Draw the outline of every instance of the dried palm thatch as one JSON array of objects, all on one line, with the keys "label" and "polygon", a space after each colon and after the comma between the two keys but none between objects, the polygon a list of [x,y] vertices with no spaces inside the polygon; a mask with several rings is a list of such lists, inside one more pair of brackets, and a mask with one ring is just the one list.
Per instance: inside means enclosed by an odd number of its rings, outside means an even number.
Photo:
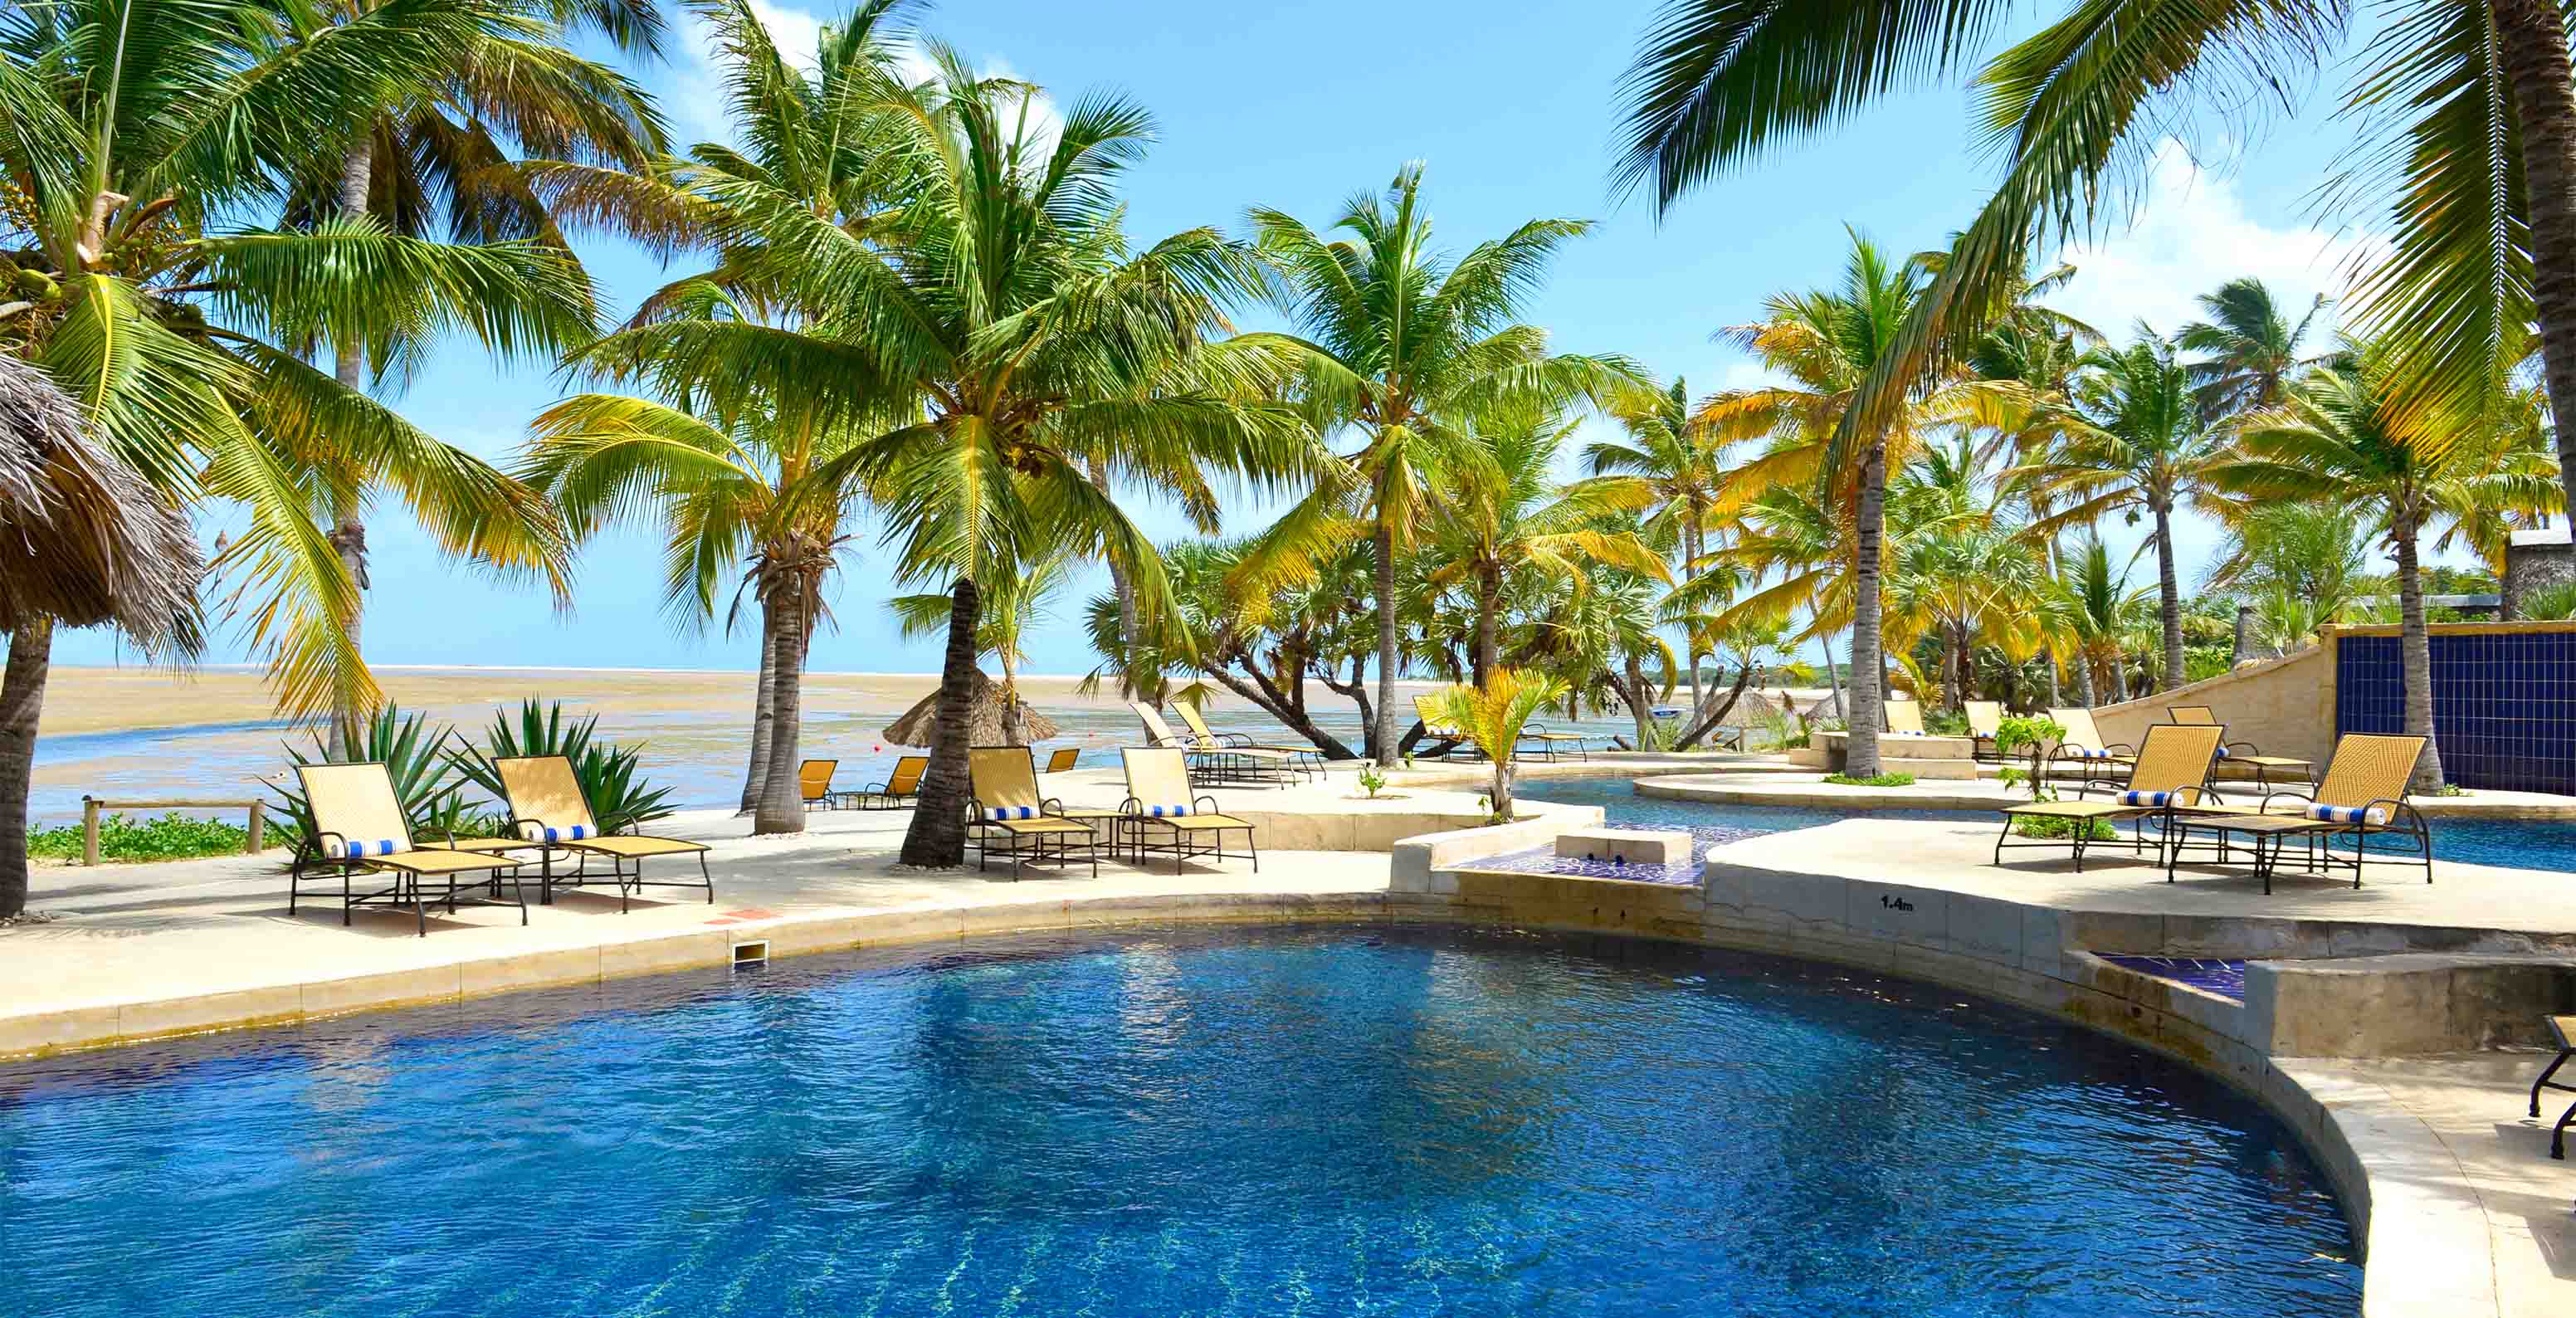
[{"label": "dried palm thatch", "polygon": [[[967,713],[969,746],[1006,745],[1005,700],[1001,686],[980,670],[976,671]],[[933,746],[936,728],[938,692],[934,691],[882,732],[888,741],[902,745],[928,747]],[[1023,738],[1029,742],[1052,739],[1061,731],[1056,724],[1023,702],[1020,710]]]},{"label": "dried palm thatch", "polygon": [[0,630],[14,631],[31,619],[47,618],[74,627],[111,623],[152,653],[193,654],[203,639],[195,592],[206,566],[188,518],[88,434],[76,404],[56,387],[40,367],[0,354]]}]

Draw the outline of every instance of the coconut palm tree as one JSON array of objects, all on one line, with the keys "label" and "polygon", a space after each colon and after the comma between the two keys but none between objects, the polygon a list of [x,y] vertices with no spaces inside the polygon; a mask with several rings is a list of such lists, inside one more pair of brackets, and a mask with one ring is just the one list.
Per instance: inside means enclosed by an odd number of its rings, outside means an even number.
[{"label": "coconut palm tree", "polygon": [[1530,574],[1580,595],[1592,569],[1614,568],[1670,584],[1670,572],[1638,531],[1604,523],[1647,506],[1655,495],[1645,480],[1608,475],[1560,488],[1553,478],[1560,451],[1580,422],[1553,415],[1504,414],[1480,424],[1467,436],[1444,501],[1447,510],[1428,535],[1424,550],[1436,566],[1428,579],[1436,589],[1464,585],[1474,600],[1475,626],[1470,657],[1472,680],[1478,682],[1499,663],[1499,633],[1507,578]]},{"label": "coconut palm tree", "polygon": [[[577,57],[565,47],[575,32],[609,37],[629,56],[659,57],[662,23],[650,0],[522,0],[511,24],[483,31],[456,64],[382,102],[343,135],[343,145],[303,174],[285,200],[283,229],[305,231],[324,218],[374,223],[399,236],[425,240],[443,228],[453,243],[533,241],[571,255],[541,200],[506,166],[517,152],[634,168],[664,148],[662,124],[649,96],[614,69]],[[357,458],[315,453],[315,478],[329,489],[329,539],[359,590],[356,607],[344,623],[352,651],[359,647],[368,565],[365,508],[384,483]],[[341,334],[329,343],[336,381],[350,392],[405,384],[435,349],[437,327],[393,325],[371,338]],[[311,49],[341,24],[371,13],[386,0],[349,0],[328,10],[335,22],[284,27],[277,45],[282,54]],[[344,756],[365,710],[344,704],[330,725],[330,753]]]},{"label": "coconut palm tree", "polygon": [[2174,514],[2187,508],[2223,517],[2231,511],[2229,494],[2211,483],[2208,473],[2232,457],[2226,435],[2211,423],[2192,392],[2190,369],[2178,361],[2174,344],[2141,325],[2138,342],[2124,350],[2101,349],[2088,355],[2072,409],[2061,415],[2058,447],[2005,474],[2043,497],[2074,500],[2035,524],[2040,535],[2071,526],[2091,526],[2114,511],[2149,520],[2158,566],[2164,689],[2181,685],[2184,676],[2182,606],[2173,534]]},{"label": "coconut palm tree", "polygon": [[2174,337],[2178,348],[2202,357],[2189,366],[2203,409],[2213,418],[2229,417],[2276,403],[2292,380],[2325,359],[2322,355],[2301,355],[2300,350],[2328,299],[2320,293],[2294,325],[2284,315],[2267,286],[2258,278],[2240,277],[2196,299],[2210,320],[2186,323]]},{"label": "coconut palm tree", "polygon": [[1451,686],[1435,696],[1435,713],[1484,753],[1492,767],[1489,797],[1490,819],[1505,823],[1512,818],[1516,752],[1523,729],[1535,714],[1567,696],[1566,683],[1552,675],[1499,667],[1474,686]]},{"label": "coconut palm tree", "polygon": [[38,724],[49,671],[51,636],[58,626],[112,625],[151,654],[184,660],[193,656],[202,633],[195,597],[203,560],[187,517],[88,433],[77,405],[41,369],[12,356],[0,355],[0,629],[10,634],[5,672],[0,672],[0,920],[22,914],[28,897],[27,810]]},{"label": "coconut palm tree", "polygon": [[2352,345],[2346,365],[2316,374],[2292,389],[2281,405],[2246,418],[2241,431],[2247,455],[2212,472],[2211,480],[2254,498],[2330,501],[2364,509],[2379,519],[2395,562],[2400,606],[2405,730],[2428,739],[2413,783],[2426,791],[2443,782],[2435,731],[2429,642],[2419,559],[2419,541],[2432,527],[2471,518],[2486,510],[2534,511],[2551,508],[2559,497],[2550,453],[2526,431],[2472,423],[2471,434],[2447,433],[2462,423],[2407,396],[2417,379],[2403,372],[2395,348],[2369,343]]},{"label": "coconut palm tree", "polygon": [[2128,699],[2124,638],[2134,617],[2146,606],[2146,593],[2129,588],[2125,571],[2114,570],[2108,547],[2098,537],[2088,534],[2057,582],[2069,652],[2074,659],[2079,704],[2087,708],[2105,701],[2116,703]]},{"label": "coconut palm tree", "polygon": [[1906,324],[1926,286],[1927,273],[1920,262],[1894,262],[1856,230],[1840,287],[1772,296],[1762,322],[1732,328],[1723,335],[1792,383],[1721,392],[1700,409],[1699,422],[1726,436],[1770,433],[1778,443],[1729,482],[1738,499],[1785,482],[1816,482],[1828,493],[1815,506],[1851,510],[1850,662],[1854,677],[1848,771],[1857,776],[1876,776],[1885,649],[1880,588],[1885,565],[1885,505],[1888,470],[1909,460],[1932,432],[1998,416],[2024,396],[2016,385],[1954,376],[1918,380],[1906,403],[1844,445],[1846,413]]},{"label": "coconut palm tree", "polygon": [[[1665,390],[1641,390],[1619,400],[1609,412],[1625,439],[1596,441],[1586,446],[1583,457],[1593,475],[1627,474],[1648,482],[1655,494],[1654,510],[1642,529],[1650,538],[1675,545],[1684,588],[1702,572],[1724,472],[1723,460],[1729,445],[1694,423],[1686,382],[1678,378]],[[1700,705],[1699,652],[1693,645],[1686,676],[1694,710]]]},{"label": "coconut palm tree", "polygon": [[1048,126],[1026,112],[1038,89],[1014,80],[977,77],[954,51],[929,43],[934,75],[910,86],[858,69],[849,93],[879,107],[869,122],[885,174],[905,180],[906,201],[872,218],[862,235],[806,206],[769,206],[736,220],[760,240],[728,251],[740,279],[772,279],[801,322],[790,329],[725,317],[681,316],[629,327],[584,351],[581,361],[616,374],[650,370],[716,401],[759,395],[798,415],[862,428],[868,435],[813,473],[809,497],[865,487],[883,513],[899,581],[935,581],[951,599],[937,739],[902,855],[908,865],[959,864],[967,790],[964,717],[973,682],[984,587],[1046,543],[1118,559],[1156,607],[1164,578],[1154,546],[1087,477],[1082,455],[1118,445],[1153,466],[1193,463],[1233,480],[1309,478],[1322,469],[1312,433],[1292,411],[1260,400],[1277,385],[1281,348],[1217,340],[1223,305],[1257,285],[1251,254],[1209,229],[1188,230],[1132,254],[1120,230],[1115,181],[1151,137],[1150,116],[1119,96],[1085,96]]},{"label": "coconut palm tree", "polygon": [[1396,563],[1432,515],[1433,495],[1475,417],[1513,408],[1543,411],[1585,396],[1600,404],[1643,383],[1632,366],[1617,357],[1549,353],[1545,332],[1517,320],[1562,244],[1589,231],[1589,221],[1534,219],[1503,238],[1480,243],[1449,263],[1431,245],[1432,221],[1421,205],[1422,165],[1409,162],[1382,193],[1355,194],[1328,228],[1350,236],[1331,240],[1285,212],[1257,207],[1249,214],[1259,250],[1278,272],[1277,297],[1306,356],[1300,395],[1319,434],[1349,432],[1360,446],[1341,457],[1339,470],[1283,516],[1243,565],[1254,582],[1295,580],[1350,537],[1366,537],[1375,555],[1378,621],[1377,691],[1366,751],[1383,766],[1396,761],[1394,684],[1399,674]]},{"label": "coconut palm tree", "polygon": [[10,256],[16,298],[0,308],[0,346],[36,362],[73,396],[104,444],[183,506],[211,499],[243,504],[250,526],[216,558],[254,642],[267,649],[280,711],[303,719],[371,705],[379,696],[348,631],[361,587],[316,519],[336,497],[388,489],[409,504],[442,550],[498,569],[547,575],[561,593],[562,532],[540,499],[474,456],[439,442],[298,356],[311,343],[416,341],[464,331],[502,355],[547,354],[592,332],[589,283],[560,250],[532,242],[450,245],[401,236],[368,219],[329,218],[299,232],[220,228],[221,219],[263,207],[315,167],[315,151],[385,104],[419,94],[524,15],[480,0],[412,0],[355,15],[289,43],[243,13],[176,0],[72,0],[0,10],[0,162],[30,246]]},{"label": "coconut palm tree", "polygon": [[[1625,151],[1613,172],[1616,187],[1648,189],[1660,211],[1713,177],[1836,124],[1892,89],[1963,74],[1980,90],[1983,136],[1998,148],[2003,177],[1845,416],[1846,448],[1908,404],[1922,378],[1967,351],[2002,309],[1997,292],[2023,271],[2029,251],[2127,209],[2146,164],[2171,134],[2203,121],[2236,131],[2245,105],[2277,101],[2338,51],[2348,30],[2346,5],[2277,0],[2176,10],[2114,2],[2064,5],[2036,31],[1987,57],[1988,41],[2020,18],[2004,3],[1780,5],[1769,0],[1666,0],[1622,82]],[[2344,197],[2387,205],[2394,255],[2356,288],[2358,320],[2375,328],[2410,330],[2398,368],[2425,377],[2424,402],[2454,405],[2483,393],[2514,327],[2537,321],[2545,347],[2545,376],[2556,415],[2576,416],[2576,281],[2559,275],[2576,267],[2576,90],[2562,8],[2549,0],[2402,0],[2371,26],[2342,100],[2364,130],[2341,181]],[[2559,436],[2563,486],[2576,493],[2576,435]]]}]

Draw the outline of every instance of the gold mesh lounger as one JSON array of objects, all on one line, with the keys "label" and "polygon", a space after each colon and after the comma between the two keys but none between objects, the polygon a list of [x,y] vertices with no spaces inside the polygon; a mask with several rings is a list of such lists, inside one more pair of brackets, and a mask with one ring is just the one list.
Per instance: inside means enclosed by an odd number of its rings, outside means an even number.
[{"label": "gold mesh lounger", "polygon": [[1921,703],[1914,700],[1886,701],[1882,706],[1887,731],[1894,734],[1920,736],[1926,734]]},{"label": "gold mesh lounger", "polygon": [[[2426,819],[2406,800],[2407,786],[2427,740],[2422,736],[2354,733],[2341,736],[2312,797],[2286,791],[2272,792],[2257,806],[2181,810],[2167,822],[2176,833],[2176,849],[2189,831],[2209,831],[2218,841],[2221,861],[2231,858],[2225,847],[2230,837],[2243,837],[2253,842],[2253,863],[2268,895],[2287,843],[2295,840],[2306,844],[2309,871],[2329,873],[2340,866],[2351,869],[2355,889],[2361,887],[2362,865],[2373,856],[2403,864],[2422,864],[2427,884],[2432,882],[2433,845]],[[2404,845],[2372,848],[2373,836]],[[2335,843],[2348,843],[2350,856],[2337,855]]]},{"label": "gold mesh lounger", "polygon": [[2000,761],[2001,756],[1996,744],[2004,711],[2001,702],[1981,700],[1965,701],[1963,706],[1973,740],[1972,758],[1992,762]]},{"label": "gold mesh lounger", "polygon": [[[2313,780],[2315,767],[2311,761],[2286,757],[2264,756],[2251,741],[2237,741],[2222,746],[2219,756],[2224,765],[2250,769],[2258,791],[2272,791],[2272,773],[2295,771],[2298,777]],[[2219,721],[2211,707],[2180,705],[2168,707],[2168,715],[2174,723],[2187,725],[2217,725]]]},{"label": "gold mesh lounger", "polygon": [[[417,846],[384,764],[376,762],[295,766],[313,817],[314,836],[301,841],[290,874],[290,914],[294,912],[302,883],[313,869],[335,868],[341,877],[345,927],[358,906],[375,904],[414,910],[417,934],[426,935],[426,910],[434,900],[452,912],[460,905],[516,906],[525,926],[528,917],[519,875],[520,862],[497,853]],[[372,892],[355,891],[351,880],[361,873],[392,878],[392,887]],[[465,895],[476,888],[488,888],[487,898]],[[499,895],[506,880],[513,896]],[[467,874],[483,877],[459,883]]]},{"label": "gold mesh lounger", "polygon": [[1076,766],[1080,752],[1077,747],[1061,747],[1052,752],[1043,772],[1049,774],[1068,772]]},{"label": "gold mesh lounger", "polygon": [[2063,740],[2049,749],[2041,777],[2049,781],[2074,780],[2078,785],[2078,797],[2093,785],[2119,787],[2137,752],[2127,743],[2106,743],[2087,708],[2051,707],[2048,716],[2067,730]]},{"label": "gold mesh lounger", "polygon": [[1246,777],[1272,776],[1273,767],[1295,773],[1300,779],[1322,772],[1322,758],[1314,748],[1256,742],[1245,734],[1216,732],[1209,729],[1198,709],[1187,701],[1174,701],[1174,709],[1201,748],[1242,757],[1241,767]]},{"label": "gold mesh lounger", "polygon": [[1468,759],[1482,759],[1481,752],[1467,737],[1464,731],[1448,724],[1435,708],[1435,697],[1427,694],[1413,696],[1412,700],[1426,737],[1432,740],[1451,743],[1450,749],[1440,759],[1463,753]]},{"label": "gold mesh lounger", "polygon": [[[1186,767],[1178,750],[1122,748],[1128,795],[1121,806],[1116,826],[1132,848],[1140,867],[1148,850],[1173,854],[1176,875],[1189,857],[1212,854],[1221,862],[1225,857],[1223,837],[1226,831],[1242,831],[1255,873],[1259,867],[1253,824],[1219,812],[1213,797],[1192,796]],[[1148,842],[1149,832],[1158,830],[1166,841]]]},{"label": "gold mesh lounger", "polygon": [[2003,849],[2057,849],[2057,840],[2011,841],[2015,827],[2024,819],[2067,820],[2069,844],[2079,874],[2095,822],[2133,821],[2133,850],[2142,851],[2147,832],[2143,820],[2152,815],[2168,825],[2159,835],[2160,862],[2166,860],[2166,838],[2180,842],[2170,823],[2178,806],[2204,799],[2208,776],[2224,731],[2217,727],[2189,727],[2169,724],[2152,727],[2129,772],[2124,789],[2110,800],[2034,801],[2003,807],[2003,828],[1997,842],[1993,863],[2000,865]]},{"label": "gold mesh lounger", "polygon": [[801,801],[806,810],[838,808],[838,800],[830,785],[837,768],[837,759],[810,759],[802,762],[799,768],[799,785]]},{"label": "gold mesh lounger", "polygon": [[928,757],[924,755],[905,755],[900,757],[886,780],[868,785],[859,791],[840,794],[861,809],[899,809],[917,796],[919,783],[928,766]]},{"label": "gold mesh lounger", "polygon": [[[1540,755],[1548,762],[1556,762],[1562,753],[1570,752],[1588,764],[1590,735],[1580,733],[1552,731],[1543,724],[1532,723],[1526,725],[1520,735],[1520,742],[1538,742]],[[1516,746],[1515,759],[1521,755]]]},{"label": "gold mesh lounger", "polygon": [[[971,748],[968,753],[971,800],[967,829],[977,848],[979,870],[986,869],[991,851],[1001,849],[1012,859],[1014,881],[1024,876],[1027,865],[1053,866],[1060,871],[1073,863],[1087,862],[1096,878],[1099,838],[1088,818],[1105,819],[1108,812],[1084,812],[1080,817],[1064,810],[1060,802],[1039,796],[1033,752],[1026,746]],[[1009,843],[997,848],[997,839]]]},{"label": "gold mesh lounger", "polygon": [[[587,870],[591,857],[605,857],[612,867],[608,879],[618,890],[621,914],[646,885],[704,890],[708,904],[714,901],[714,887],[705,860],[708,844],[680,839],[632,834],[608,834],[598,825],[567,757],[559,756],[502,757],[494,761],[506,792],[511,834],[542,847],[541,902],[551,905],[555,889],[598,885],[600,878]],[[694,855],[701,867],[700,881],[642,879],[642,864],[648,857]],[[580,856],[581,864],[572,874],[557,876],[552,869],[554,855],[559,849]]]}]

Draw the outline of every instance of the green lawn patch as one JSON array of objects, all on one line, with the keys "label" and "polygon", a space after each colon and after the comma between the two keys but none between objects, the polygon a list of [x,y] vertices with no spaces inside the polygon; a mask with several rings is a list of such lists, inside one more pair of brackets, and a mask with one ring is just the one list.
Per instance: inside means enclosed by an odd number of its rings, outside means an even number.
[{"label": "green lawn patch", "polygon": [[[248,839],[247,828],[219,820],[203,819],[172,813],[146,821],[114,812],[100,820],[100,852],[103,861],[167,861],[244,852]],[[83,828],[77,824],[31,831],[27,847],[30,857],[77,861],[83,857]]]},{"label": "green lawn patch", "polygon": [[2096,841],[2118,841],[2120,835],[2108,821],[2100,820],[2081,821],[2064,818],[2038,817],[2026,817],[2019,820],[2016,826],[2016,833],[2023,838],[2038,839],[2070,839],[2078,822],[2088,824],[2091,830],[2090,839]]},{"label": "green lawn patch", "polygon": [[1825,777],[1823,781],[1828,784],[1846,786],[1885,787],[1911,786],[1917,781],[1914,775],[1901,772],[1886,772],[1870,778],[1860,778],[1845,774],[1832,774]]}]

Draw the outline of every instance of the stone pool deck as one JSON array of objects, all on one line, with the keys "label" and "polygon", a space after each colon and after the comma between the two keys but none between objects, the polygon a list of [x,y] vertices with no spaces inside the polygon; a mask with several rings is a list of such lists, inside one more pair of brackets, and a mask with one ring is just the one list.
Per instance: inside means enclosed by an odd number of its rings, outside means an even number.
[{"label": "stone pool deck", "polygon": [[[2183,869],[2179,884],[2107,847],[2081,873],[2036,851],[2006,868],[1989,865],[1992,824],[1862,817],[1716,848],[1706,888],[1672,892],[1538,875],[1475,879],[1474,860],[1595,821],[1598,812],[1543,805],[1550,776],[1708,768],[1697,760],[1580,764],[1523,773],[1525,823],[1500,830],[1460,830],[1478,811],[1475,766],[1424,766],[1366,801],[1346,771],[1291,790],[1219,789],[1224,808],[1257,818],[1266,844],[1257,875],[1245,859],[1041,875],[905,872],[892,863],[909,813],[817,812],[802,836],[760,839],[730,815],[705,811],[665,821],[671,832],[715,842],[716,904],[663,893],[620,916],[613,897],[571,893],[519,926],[514,912],[480,908],[436,919],[419,939],[407,914],[371,913],[344,929],[332,905],[286,914],[279,854],[163,865],[45,869],[33,906],[58,918],[0,932],[0,1057],[231,1027],[282,1025],[368,1007],[434,1004],[505,991],[724,964],[736,942],[765,941],[774,955],[896,943],[931,944],[990,932],[1100,929],[1190,920],[1468,919],[1685,937],[1820,958],[2024,1000],[2016,985],[2079,983],[2093,1023],[2193,1060],[2251,1088],[2304,1132],[2346,1191],[2371,1252],[2363,1313],[2371,1318],[2539,1314],[2576,1308],[2576,1165],[2546,1158],[2547,1122],[2525,1119],[2522,1092],[2544,1057],[2513,1052],[2352,1058],[2256,1057],[2244,1045],[2202,1038],[2259,1009],[2104,967],[2089,951],[2246,957],[2421,953],[2429,946],[2506,960],[2576,960],[2576,887],[2565,876],[2443,863],[2437,884],[2378,880],[2363,889],[2290,878],[2269,898],[2245,874]],[[1075,805],[1114,805],[1117,774],[1091,769],[1049,780],[1048,791]],[[2287,1020],[2291,977],[2256,965],[2251,990]],[[1660,903],[1697,902],[1686,926],[1647,917]],[[2008,970],[1970,954],[2001,942]],[[1986,928],[2004,908],[2015,909],[2009,933]]]},{"label": "stone pool deck", "polygon": [[[1721,804],[1792,806],[1852,811],[1923,810],[1986,810],[2028,798],[2028,787],[2006,787],[1997,779],[1923,781],[1905,787],[1859,787],[1824,783],[1823,774],[1768,756],[1748,756],[1717,769],[1694,766],[1638,782],[1641,795]],[[2419,798],[2411,802],[2429,819],[2476,817],[2545,820],[2576,820],[2576,798],[2534,793],[2479,789],[2460,796]],[[2222,781],[2220,786],[2230,799],[2258,800],[2254,784]]]}]

